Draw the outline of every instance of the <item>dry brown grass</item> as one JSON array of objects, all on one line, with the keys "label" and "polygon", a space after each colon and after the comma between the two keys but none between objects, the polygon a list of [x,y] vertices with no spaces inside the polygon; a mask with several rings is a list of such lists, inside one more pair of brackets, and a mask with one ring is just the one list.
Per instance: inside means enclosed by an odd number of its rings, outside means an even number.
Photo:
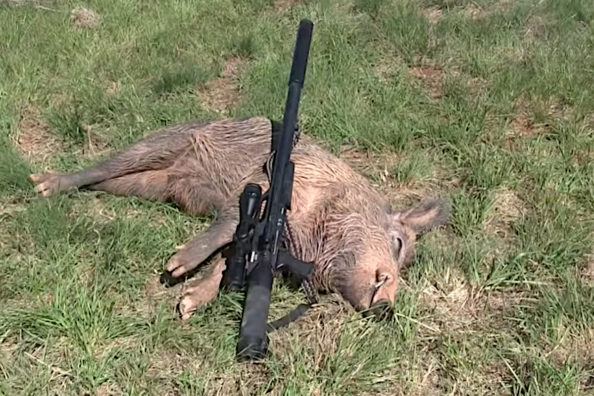
[{"label": "dry brown grass", "polygon": [[594,329],[586,330],[580,333],[573,332],[568,329],[558,329],[562,335],[560,340],[556,345],[552,345],[549,350],[544,356],[558,367],[562,367],[568,364],[586,364],[594,362]]},{"label": "dry brown grass", "polygon": [[508,11],[513,5],[514,1],[512,0],[500,0],[488,5],[483,6],[475,2],[469,2],[469,4],[463,7],[461,11],[466,17],[477,20],[491,18],[494,14],[501,13]]},{"label": "dry brown grass", "polygon": [[[275,344],[276,358],[286,364],[291,364],[296,362],[304,345],[306,345],[309,357],[309,367],[318,372],[325,366],[326,360],[336,351],[342,332],[352,310],[345,302],[334,295],[321,297],[319,304],[308,312],[303,317],[286,328],[271,334],[271,343]],[[296,338],[299,342],[295,343]]]},{"label": "dry brown grass", "polygon": [[526,24],[526,28],[524,38],[528,43],[532,43],[538,40],[545,39],[548,27],[547,23],[543,17],[539,16],[531,16],[528,20]]},{"label": "dry brown grass", "polygon": [[284,12],[294,7],[295,5],[304,3],[307,1],[305,0],[276,0],[274,3],[274,7],[276,11],[280,12]]},{"label": "dry brown grass", "polygon": [[1,220],[3,216],[9,216],[15,213],[20,212],[26,210],[26,206],[19,202],[11,202],[7,201],[5,202],[0,202],[0,218]]},{"label": "dry brown grass", "polygon": [[241,100],[239,89],[239,77],[242,67],[246,64],[245,60],[239,57],[234,57],[226,61],[223,71],[220,77],[206,84],[206,86],[198,92],[199,99],[202,106],[208,111],[215,112],[224,115],[228,115],[229,111],[237,106]]},{"label": "dry brown grass", "polygon": [[98,387],[97,390],[97,395],[100,396],[111,396],[120,395],[122,394],[122,390],[118,387],[116,385],[109,383],[111,384],[104,384]]},{"label": "dry brown grass", "polygon": [[[552,129],[552,123],[548,122],[547,120],[567,120],[573,117],[573,111],[569,108],[565,107],[560,101],[554,98],[550,98],[546,101],[530,100],[521,96],[514,105],[514,117],[509,125],[509,129],[506,135],[511,138],[531,138],[548,134]],[[538,111],[546,119],[540,122],[535,119],[535,115]]]},{"label": "dry brown grass", "polygon": [[106,90],[106,93],[110,96],[116,95],[117,93],[121,91],[121,82],[117,81],[110,80],[108,83]]},{"label": "dry brown grass", "polygon": [[443,275],[443,279],[437,284],[427,284],[420,290],[419,308],[428,314],[423,321],[427,328],[431,328],[434,336],[436,329],[439,333],[448,334],[487,331],[491,328],[497,328],[497,323],[503,314],[511,309],[525,298],[523,295],[509,292],[489,291],[472,286],[465,280],[464,275],[448,269]]},{"label": "dry brown grass", "polygon": [[431,66],[427,65],[428,66],[417,66],[410,69],[410,74],[415,78],[420,81],[424,88],[432,99],[439,99],[443,97],[443,92],[444,72],[442,68],[435,65]]},{"label": "dry brown grass", "polygon": [[82,128],[85,133],[85,143],[78,151],[81,156],[88,159],[97,157],[106,153],[110,150],[110,146],[107,137],[102,133],[100,125],[91,125],[87,124],[82,126]]},{"label": "dry brown grass", "polygon": [[25,155],[27,160],[39,164],[46,164],[52,159],[56,157],[64,149],[64,142],[51,133],[49,125],[43,118],[37,108],[31,105],[27,105],[21,112],[21,118],[18,124],[15,139],[15,145],[23,155]]},{"label": "dry brown grass", "polygon": [[469,5],[464,8],[463,13],[468,17],[472,19],[486,18],[488,12],[487,9],[472,1]]},{"label": "dry brown grass", "polygon": [[71,19],[73,23],[76,27],[83,28],[95,28],[101,25],[102,19],[100,15],[96,12],[88,8],[84,7],[75,7],[71,12]]},{"label": "dry brown grass", "polygon": [[443,192],[456,186],[459,180],[446,178],[446,170],[435,167],[432,174],[420,180],[412,180],[405,182],[399,182],[394,177],[393,172],[406,158],[393,153],[370,153],[345,144],[341,150],[339,157],[360,174],[370,180],[371,184],[383,194],[395,208],[416,204],[425,198],[438,196]]},{"label": "dry brown grass", "polygon": [[585,258],[585,264],[582,271],[581,276],[583,280],[584,281],[591,286],[594,286],[594,254],[588,254]]},{"label": "dry brown grass", "polygon": [[485,223],[485,230],[498,236],[503,239],[507,239],[511,237],[511,227],[514,222],[520,219],[527,213],[529,209],[524,201],[518,196],[516,192],[508,189],[501,189],[494,193],[492,204],[493,208],[489,217]]},{"label": "dry brown grass", "polygon": [[435,24],[439,22],[439,21],[442,17],[443,13],[443,11],[440,7],[436,6],[430,6],[432,7],[427,7],[422,9],[423,14],[431,24]]},{"label": "dry brown grass", "polygon": [[386,57],[381,59],[379,63],[375,67],[376,75],[381,83],[387,83],[391,81],[394,77],[395,71],[395,64],[397,61],[397,59],[392,57]]},{"label": "dry brown grass", "polygon": [[377,154],[368,152],[351,145],[344,145],[341,150],[339,157],[346,162],[358,172],[369,178],[378,177],[385,182],[389,173],[388,169],[399,161],[398,157],[392,154]]},{"label": "dry brown grass", "polygon": [[[18,343],[15,342],[11,340],[6,340],[2,342],[0,342],[0,362],[9,362],[12,357],[14,353],[18,348]],[[2,367],[2,363],[0,363],[0,372]]]}]

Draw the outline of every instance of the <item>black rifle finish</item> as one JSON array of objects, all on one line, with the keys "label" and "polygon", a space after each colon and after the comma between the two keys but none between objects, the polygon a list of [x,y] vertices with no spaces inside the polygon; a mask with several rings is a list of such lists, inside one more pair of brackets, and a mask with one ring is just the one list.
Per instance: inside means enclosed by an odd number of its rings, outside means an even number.
[{"label": "black rifle finish", "polygon": [[[228,284],[231,289],[240,290],[246,282],[247,289],[237,350],[237,354],[240,360],[259,360],[267,355],[267,332],[270,328],[267,323],[274,274],[286,270],[303,280],[309,278],[313,272],[313,265],[294,258],[289,252],[285,233],[287,217],[287,212],[290,208],[294,175],[294,165],[290,158],[295,138],[300,98],[305,78],[313,28],[313,22],[304,19],[300,22],[294,52],[281,135],[273,138],[269,192],[263,195],[259,186],[254,184],[247,185],[240,199],[240,221],[235,234],[235,253],[228,261]],[[261,220],[257,220],[263,201],[266,205]]]}]

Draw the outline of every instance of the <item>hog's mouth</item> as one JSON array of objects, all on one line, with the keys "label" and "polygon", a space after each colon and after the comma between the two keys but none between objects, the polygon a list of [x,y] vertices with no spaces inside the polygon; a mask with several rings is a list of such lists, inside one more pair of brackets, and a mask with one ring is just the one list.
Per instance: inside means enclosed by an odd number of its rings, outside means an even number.
[{"label": "hog's mouth", "polygon": [[393,317],[394,312],[392,304],[389,300],[385,299],[376,300],[376,296],[385,282],[380,281],[368,287],[358,289],[359,293],[349,286],[345,285],[341,289],[341,296],[352,305],[356,311],[361,313],[365,317],[380,320],[387,320]]},{"label": "hog's mouth", "polygon": [[386,299],[381,299],[376,301],[376,295],[380,289],[384,284],[386,280],[384,279],[374,285],[369,306],[367,309],[360,311],[364,317],[370,317],[379,320],[387,320],[392,318],[394,312],[392,305],[390,301]]},{"label": "hog's mouth", "polygon": [[392,318],[394,314],[394,310],[391,303],[387,300],[379,300],[371,305],[369,308],[361,312],[363,316],[367,318],[367,317],[372,318],[378,320],[388,320]]}]

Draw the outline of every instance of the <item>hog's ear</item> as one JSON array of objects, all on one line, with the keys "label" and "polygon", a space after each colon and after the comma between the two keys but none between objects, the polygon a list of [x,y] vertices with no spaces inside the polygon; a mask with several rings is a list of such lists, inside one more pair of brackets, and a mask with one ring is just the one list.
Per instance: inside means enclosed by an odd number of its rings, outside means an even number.
[{"label": "hog's ear", "polygon": [[448,206],[443,200],[437,199],[431,199],[423,202],[417,207],[402,211],[397,212],[393,214],[394,226],[397,226],[398,223],[411,228],[417,235],[421,235],[439,226],[446,225],[449,221],[449,210]]}]

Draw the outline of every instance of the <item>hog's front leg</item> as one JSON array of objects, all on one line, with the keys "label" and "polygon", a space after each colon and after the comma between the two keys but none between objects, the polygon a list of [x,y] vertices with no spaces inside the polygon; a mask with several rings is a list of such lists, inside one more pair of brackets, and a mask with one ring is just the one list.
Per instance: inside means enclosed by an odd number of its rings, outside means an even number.
[{"label": "hog's front leg", "polygon": [[189,288],[184,293],[179,303],[178,308],[181,319],[184,321],[190,318],[196,310],[210,303],[217,297],[225,266],[225,260],[220,253],[215,259],[214,263],[205,276],[198,280],[193,282]]},{"label": "hog's front leg", "polygon": [[174,278],[178,278],[197,267],[219,249],[228,244],[232,241],[235,230],[239,221],[239,210],[238,205],[229,205],[221,214],[219,218],[202,234],[196,237],[183,246],[170,260],[166,268]]}]

